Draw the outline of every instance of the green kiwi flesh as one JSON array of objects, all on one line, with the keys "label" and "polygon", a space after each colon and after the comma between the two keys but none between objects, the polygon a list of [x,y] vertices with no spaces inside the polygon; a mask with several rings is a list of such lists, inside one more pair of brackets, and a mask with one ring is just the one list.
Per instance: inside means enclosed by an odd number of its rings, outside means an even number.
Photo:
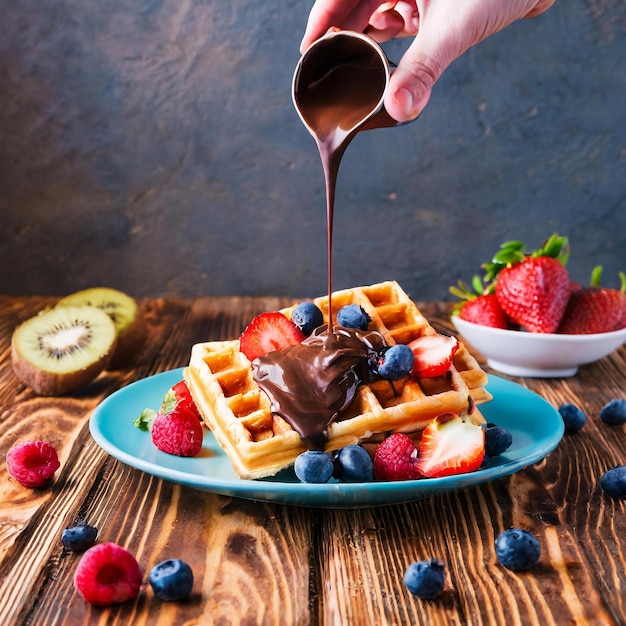
[{"label": "green kiwi flesh", "polygon": [[61,299],[57,306],[80,305],[88,305],[101,310],[108,314],[115,326],[117,334],[117,345],[108,369],[117,369],[125,366],[134,358],[144,345],[147,333],[145,323],[137,302],[130,296],[118,290],[107,287],[94,287],[74,293]]},{"label": "green kiwi flesh", "polygon": [[14,330],[11,344],[13,369],[18,378],[39,395],[62,395],[81,389],[95,379],[107,366],[114,351],[117,339],[116,329],[110,317],[104,312],[89,306],[67,306],[45,310],[24,322]]}]

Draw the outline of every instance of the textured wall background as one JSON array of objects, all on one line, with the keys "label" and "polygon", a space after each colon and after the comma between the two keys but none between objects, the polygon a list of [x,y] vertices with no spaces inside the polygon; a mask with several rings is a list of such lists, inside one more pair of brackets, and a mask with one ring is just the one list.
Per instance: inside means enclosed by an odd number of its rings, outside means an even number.
[{"label": "textured wall background", "polygon": [[[310,3],[296,0],[183,0],[179,2],[160,0],[4,0],[0,5],[0,217],[0,292],[11,294],[60,294],[104,283],[139,296],[225,294],[319,295],[326,290],[326,235],[323,179],[316,148],[291,105],[290,84]],[[395,277],[417,299],[443,299],[459,277],[469,279],[504,239],[521,238],[534,248],[554,230],[571,237],[571,273],[585,281],[593,265],[604,264],[606,284],[617,285],[617,270],[626,268],[626,3],[622,0],[560,0],[546,15],[519,23],[479,45],[453,64],[436,87],[430,105],[418,121],[406,127],[361,133],[348,149],[340,173],[336,212],[334,285],[338,288]],[[391,59],[400,57],[406,41],[385,46]]]}]

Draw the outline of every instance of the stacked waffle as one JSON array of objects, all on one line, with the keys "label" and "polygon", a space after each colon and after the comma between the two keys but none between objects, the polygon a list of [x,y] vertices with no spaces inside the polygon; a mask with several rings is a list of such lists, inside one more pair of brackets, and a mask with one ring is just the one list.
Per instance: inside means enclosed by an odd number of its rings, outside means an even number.
[{"label": "stacked waffle", "polygon": [[[251,363],[239,349],[239,340],[201,343],[193,346],[189,365],[185,370],[185,379],[207,426],[212,432],[241,478],[252,479],[270,476],[291,465],[306,448],[299,434],[281,417],[272,413],[269,399],[254,380]],[[375,442],[392,432],[403,432],[417,436],[433,418],[443,413],[464,414],[471,410],[470,418],[477,424],[485,420],[475,406],[492,399],[485,387],[488,377],[462,343],[446,375],[434,378],[415,378],[394,382],[380,380],[368,385],[361,385],[353,402],[329,425],[326,449],[332,451],[350,444]],[[358,303],[372,319],[368,329],[380,332],[388,345],[411,342],[420,336],[437,333],[396,281],[339,291],[332,294],[332,310],[337,311],[344,305]],[[328,319],[328,296],[313,300]],[[288,318],[293,308],[282,310]]]}]

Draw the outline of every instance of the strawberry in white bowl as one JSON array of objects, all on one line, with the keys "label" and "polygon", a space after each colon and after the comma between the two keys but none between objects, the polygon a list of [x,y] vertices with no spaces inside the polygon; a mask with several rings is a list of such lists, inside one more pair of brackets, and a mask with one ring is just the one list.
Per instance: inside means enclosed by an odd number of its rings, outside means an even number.
[{"label": "strawberry in white bowl", "polygon": [[620,273],[621,289],[602,288],[600,284],[601,267],[594,270],[590,287],[583,287],[571,281],[566,265],[569,255],[568,239],[554,234],[536,251],[527,254],[522,243],[515,241],[504,243],[491,261],[483,266],[486,272],[484,278],[474,277],[471,291],[461,281],[449,291],[463,300],[455,309],[452,320],[457,330],[469,344],[485,356],[490,367],[508,375],[539,377],[565,377],[575,375],[579,367],[607,356],[626,341],[626,275]]}]

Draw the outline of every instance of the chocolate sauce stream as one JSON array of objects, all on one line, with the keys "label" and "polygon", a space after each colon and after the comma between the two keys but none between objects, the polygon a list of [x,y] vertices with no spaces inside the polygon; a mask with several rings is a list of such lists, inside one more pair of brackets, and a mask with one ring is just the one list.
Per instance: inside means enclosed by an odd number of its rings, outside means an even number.
[{"label": "chocolate sauce stream", "polygon": [[[328,280],[328,325],[321,328],[300,344],[269,353],[253,361],[254,378],[270,399],[272,412],[281,416],[297,431],[311,449],[323,449],[329,424],[354,400],[359,385],[370,381],[370,358],[385,346],[383,336],[376,332],[362,332],[334,326],[332,300],[332,256],[335,195],[338,171],[342,157],[348,145],[379,105],[385,90],[387,77],[381,56],[365,41],[357,37],[338,36],[321,42],[313,48],[294,79],[294,101],[317,144],[325,177],[327,210]],[[389,125],[389,116],[380,118],[380,126]]]},{"label": "chocolate sauce stream", "polygon": [[327,207],[328,275],[329,325],[332,333],[332,258],[334,209],[337,178],[340,162],[348,145],[360,129],[363,123],[380,102],[386,85],[385,73],[381,68],[381,58],[373,48],[361,39],[339,35],[317,45],[307,58],[307,63],[302,65],[294,83],[294,101],[316,141],[325,177]]}]

